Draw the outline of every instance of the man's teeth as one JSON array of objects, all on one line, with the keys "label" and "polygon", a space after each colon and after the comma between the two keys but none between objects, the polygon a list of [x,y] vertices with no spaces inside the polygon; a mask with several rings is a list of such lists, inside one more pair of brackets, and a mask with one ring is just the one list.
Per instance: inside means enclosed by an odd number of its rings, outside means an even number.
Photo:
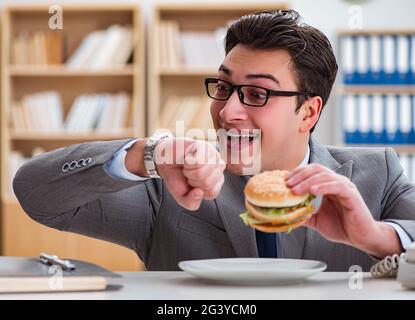
[{"label": "man's teeth", "polygon": [[229,132],[227,132],[227,135],[232,138],[252,138],[256,137],[256,134],[254,137],[254,134],[253,133],[245,134],[237,134]]}]

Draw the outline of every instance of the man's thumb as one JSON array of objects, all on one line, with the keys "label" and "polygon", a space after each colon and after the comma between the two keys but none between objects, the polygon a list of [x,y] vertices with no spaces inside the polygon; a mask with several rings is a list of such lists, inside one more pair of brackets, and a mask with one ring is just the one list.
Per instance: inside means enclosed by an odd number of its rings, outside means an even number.
[{"label": "man's thumb", "polygon": [[198,188],[193,188],[185,195],[181,196],[177,199],[180,205],[181,205],[187,209],[193,211],[199,209],[200,206],[204,196],[204,192],[202,189]]}]

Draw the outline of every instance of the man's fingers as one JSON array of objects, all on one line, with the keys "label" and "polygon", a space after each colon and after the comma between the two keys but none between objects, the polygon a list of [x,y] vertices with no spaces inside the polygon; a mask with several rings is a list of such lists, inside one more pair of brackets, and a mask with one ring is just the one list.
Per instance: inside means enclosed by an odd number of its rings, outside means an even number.
[{"label": "man's fingers", "polygon": [[188,178],[188,183],[193,187],[197,187],[202,189],[205,191],[211,189],[223,175],[223,172],[218,170],[214,170],[214,171],[209,172],[207,176],[202,179],[195,177]]},{"label": "man's fingers", "polygon": [[317,164],[310,164],[309,166],[294,169],[291,173],[286,176],[286,182],[289,187],[291,187],[302,181],[315,174],[319,172],[331,172],[331,170],[321,165]]},{"label": "man's fingers", "polygon": [[218,196],[221,189],[224,181],[224,177],[222,176],[221,178],[215,185],[211,190],[205,191],[204,198],[206,200],[212,200],[216,198]]},{"label": "man's fingers", "polygon": [[175,200],[183,207],[189,210],[193,211],[198,210],[200,206],[203,199],[204,194],[203,190],[202,190],[198,188],[194,188],[190,190],[190,192],[185,195],[179,196]]},{"label": "man's fingers", "polygon": [[299,182],[296,184],[290,186],[293,192],[298,195],[306,193],[310,193],[310,189],[312,186],[320,184],[326,182],[334,181],[336,178],[331,173],[325,172],[321,172],[310,176],[304,180]]},{"label": "man's fingers", "polygon": [[336,195],[336,197],[340,199],[345,201],[350,200],[351,195],[350,188],[351,186],[346,185],[340,181],[331,181],[329,182],[321,183],[317,185],[310,187],[310,191],[312,194],[319,195]]}]

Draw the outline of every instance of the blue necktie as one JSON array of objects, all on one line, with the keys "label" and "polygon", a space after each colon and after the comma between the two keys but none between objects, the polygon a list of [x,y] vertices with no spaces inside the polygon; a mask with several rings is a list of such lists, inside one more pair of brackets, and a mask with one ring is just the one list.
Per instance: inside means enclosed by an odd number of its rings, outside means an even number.
[{"label": "blue necktie", "polygon": [[[276,258],[282,255],[281,240],[280,236],[275,233],[266,233],[256,230],[255,229],[257,246],[259,257],[268,258]],[[247,182],[250,177],[248,176],[243,176],[244,180]]]},{"label": "blue necktie", "polygon": [[277,258],[278,256],[277,241],[278,237],[277,239],[276,233],[266,233],[256,230],[256,238],[259,257],[268,258]]}]

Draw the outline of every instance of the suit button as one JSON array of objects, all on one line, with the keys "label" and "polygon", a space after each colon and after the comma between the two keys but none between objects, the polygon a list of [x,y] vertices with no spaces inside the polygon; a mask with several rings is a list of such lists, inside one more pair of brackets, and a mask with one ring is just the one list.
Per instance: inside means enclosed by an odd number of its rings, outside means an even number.
[{"label": "suit button", "polygon": [[77,162],[76,161],[72,161],[69,166],[69,169],[72,170],[76,168],[77,164]]},{"label": "suit button", "polygon": [[67,172],[69,171],[69,163],[65,163],[62,167],[62,172],[66,173]]},{"label": "suit button", "polygon": [[85,160],[84,159],[80,159],[77,163],[77,166],[75,167],[80,168],[81,166],[85,166]]},{"label": "suit button", "polygon": [[84,162],[85,166],[89,164],[92,160],[92,158],[88,157],[90,158],[87,158]]}]

